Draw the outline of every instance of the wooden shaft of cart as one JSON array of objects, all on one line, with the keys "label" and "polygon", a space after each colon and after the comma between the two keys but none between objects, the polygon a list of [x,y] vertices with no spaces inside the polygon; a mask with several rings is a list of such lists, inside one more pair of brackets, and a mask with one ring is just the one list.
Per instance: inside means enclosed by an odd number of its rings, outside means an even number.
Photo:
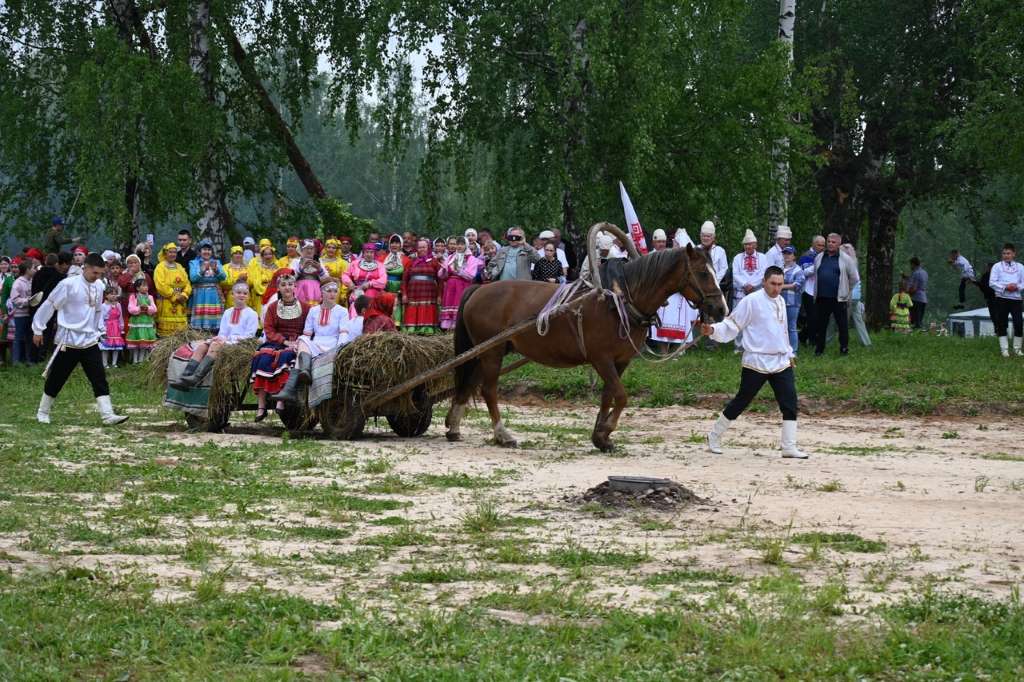
[{"label": "wooden shaft of cart", "polygon": [[[466,362],[492,349],[498,345],[523,332],[536,327],[537,316],[533,316],[486,340],[433,369],[397,385],[384,393],[362,402],[361,407],[364,413],[414,389],[418,386],[445,375]],[[580,297],[553,308],[550,313],[551,318],[578,308],[586,301],[602,293],[595,289]],[[502,372],[511,370],[527,364],[528,360],[524,358],[511,364]]]}]

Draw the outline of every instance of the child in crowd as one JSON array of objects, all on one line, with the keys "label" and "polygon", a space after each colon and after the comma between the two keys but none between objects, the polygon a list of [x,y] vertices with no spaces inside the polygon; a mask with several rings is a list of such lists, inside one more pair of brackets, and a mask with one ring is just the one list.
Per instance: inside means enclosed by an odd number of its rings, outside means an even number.
[{"label": "child in crowd", "polygon": [[783,268],[784,282],[781,294],[786,304],[788,334],[794,355],[798,353],[799,345],[797,322],[799,316],[805,279],[805,274],[802,267],[796,262],[795,247],[787,246],[782,249],[784,264]]},{"label": "child in crowd", "polygon": [[898,293],[891,298],[890,305],[890,315],[891,327],[894,332],[903,334],[907,334],[911,332],[910,319],[910,310],[913,304],[911,297],[907,292],[907,284],[905,280],[901,280]]},{"label": "child in crowd", "polygon": [[154,298],[150,295],[146,278],[141,274],[134,280],[135,292],[130,295],[128,305],[129,321],[126,345],[130,351],[132,363],[137,363],[145,360],[156,341],[156,333],[154,319],[157,309]]},{"label": "child in crowd", "polygon": [[105,289],[102,310],[104,334],[100,341],[100,347],[103,352],[103,365],[104,369],[112,367],[116,368],[120,351],[125,348],[123,321],[119,298],[121,293],[117,286],[109,286]]}]

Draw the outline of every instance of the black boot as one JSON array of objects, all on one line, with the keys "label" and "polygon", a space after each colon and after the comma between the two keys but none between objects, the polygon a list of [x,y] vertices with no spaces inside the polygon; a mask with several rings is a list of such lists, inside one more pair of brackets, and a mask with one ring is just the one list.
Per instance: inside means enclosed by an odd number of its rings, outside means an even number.
[{"label": "black boot", "polygon": [[297,358],[296,369],[299,374],[299,386],[309,386],[312,382],[311,370],[312,368],[312,356],[307,353],[299,353]]},{"label": "black boot", "polygon": [[271,396],[271,399],[288,403],[294,403],[298,402],[298,397],[297,392],[301,381],[310,378],[309,370],[311,365],[311,356],[307,353],[300,353],[297,357],[295,364],[290,373],[287,382],[280,392],[275,395]]},{"label": "black boot", "polygon": [[[186,369],[186,373],[172,386],[179,390],[190,390],[203,381],[212,369],[215,360],[209,356],[205,356],[198,362],[196,367],[192,368],[192,364],[196,361],[189,361],[189,365]],[[190,373],[188,369],[193,369]]]},{"label": "black boot", "polygon": [[196,384],[193,378],[200,363],[195,360],[189,360],[182,374],[177,380],[169,385],[175,389],[184,391],[189,390]]}]

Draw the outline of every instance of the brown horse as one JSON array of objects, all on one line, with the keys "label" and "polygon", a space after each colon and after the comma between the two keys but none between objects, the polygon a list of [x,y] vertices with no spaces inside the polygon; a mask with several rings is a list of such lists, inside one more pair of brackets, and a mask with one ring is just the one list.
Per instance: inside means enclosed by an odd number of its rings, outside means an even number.
[{"label": "brown horse", "polygon": [[[706,253],[689,246],[663,250],[626,262],[622,269],[626,301],[631,304],[628,338],[620,338],[619,318],[609,297],[592,297],[581,305],[582,344],[578,341],[577,316],[571,312],[552,318],[547,335],[541,336],[532,328],[518,334],[503,344],[458,367],[456,371],[456,393],[446,420],[448,440],[460,439],[460,423],[469,401],[479,387],[488,407],[496,443],[513,448],[517,443],[503,424],[497,401],[497,385],[503,357],[513,350],[530,360],[550,367],[567,368],[589,363],[604,381],[601,404],[592,435],[592,442],[600,450],[607,451],[613,448],[610,438],[627,403],[627,395],[621,380],[624,371],[645,342],[651,319],[672,293],[680,293],[699,309],[703,320],[720,321],[729,311]],[[512,280],[471,287],[462,296],[455,329],[455,353],[459,354],[540,312],[556,291],[557,285],[550,283]]]}]

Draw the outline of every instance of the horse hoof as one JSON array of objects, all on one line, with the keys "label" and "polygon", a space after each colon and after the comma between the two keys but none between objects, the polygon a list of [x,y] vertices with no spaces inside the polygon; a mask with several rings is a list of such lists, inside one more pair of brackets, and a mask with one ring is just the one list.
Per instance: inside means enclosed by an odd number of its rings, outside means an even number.
[{"label": "horse hoof", "polygon": [[518,444],[516,440],[512,439],[514,440],[509,440],[503,441],[499,443],[500,446],[506,448],[517,448]]},{"label": "horse hoof", "polygon": [[449,442],[456,442],[461,440],[461,434],[456,432],[447,432],[446,437]]},{"label": "horse hoof", "polygon": [[591,439],[593,444],[599,451],[606,452],[610,452],[614,451],[615,447],[611,440],[606,438],[600,438],[595,436]]}]

